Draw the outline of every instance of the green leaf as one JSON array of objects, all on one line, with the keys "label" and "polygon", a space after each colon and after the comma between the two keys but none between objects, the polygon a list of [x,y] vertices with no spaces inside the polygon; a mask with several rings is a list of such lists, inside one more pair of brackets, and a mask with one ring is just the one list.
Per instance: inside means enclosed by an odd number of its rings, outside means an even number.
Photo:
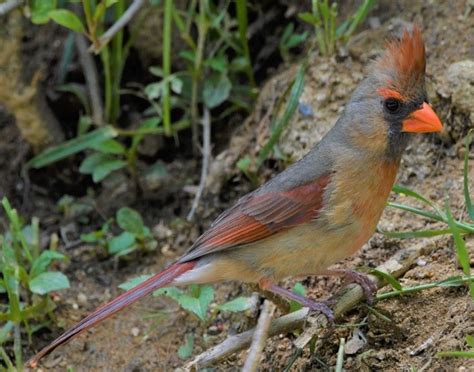
[{"label": "green leaf", "polygon": [[12,321],[7,321],[0,329],[0,345],[1,345],[10,339],[11,339],[12,332],[14,324]]},{"label": "green leaf", "polygon": [[320,20],[312,14],[308,12],[298,13],[298,18],[305,22],[310,24],[313,25],[318,25],[320,24]]},{"label": "green leaf", "polygon": [[386,237],[402,239],[413,238],[432,237],[442,235],[449,234],[452,232],[448,229],[441,229],[437,230],[430,230],[408,231],[396,232],[382,231],[378,231],[381,233],[385,235]]},{"label": "green leaf", "polygon": [[191,296],[184,294],[179,297],[178,302],[183,309],[185,309],[197,315],[201,320],[205,320],[207,311],[209,305],[212,301],[214,297],[214,291],[211,285],[206,285],[200,286],[194,285],[191,286],[191,290],[198,288],[197,296]]},{"label": "green leaf", "polygon": [[473,206],[469,190],[468,166],[469,152],[469,148],[471,143],[473,130],[470,130],[467,135],[465,139],[465,143],[464,166],[463,171],[464,191],[464,195],[466,206],[467,211],[469,216],[472,221],[474,221],[474,206]]},{"label": "green leaf", "polygon": [[305,41],[308,35],[308,32],[305,32],[301,34],[292,34],[288,39],[285,44],[286,47],[288,48],[292,48],[300,44]]},{"label": "green leaf", "polygon": [[97,144],[93,145],[92,148],[102,153],[109,154],[124,154],[126,151],[125,147],[119,142],[113,139],[109,139]]},{"label": "green leaf", "polygon": [[85,28],[78,16],[73,12],[66,9],[57,9],[49,12],[49,16],[52,20],[61,25],[76,32],[81,33],[85,33]]},{"label": "green leaf", "polygon": [[93,181],[96,183],[101,181],[111,173],[115,171],[125,167],[128,163],[126,161],[118,159],[108,159],[110,160],[105,160],[99,163],[94,169],[92,175]]},{"label": "green leaf", "polygon": [[77,137],[69,141],[67,141],[59,145],[48,149],[30,160],[26,165],[33,168],[41,168],[89,148],[107,139],[113,138],[118,135],[117,131],[112,127],[108,126],[106,127],[102,127],[92,131],[82,136]]},{"label": "green leaf", "polygon": [[160,78],[163,78],[164,73],[162,68],[157,66],[153,66],[149,68],[150,73],[151,73],[156,76]]},{"label": "green leaf", "polygon": [[183,86],[183,81],[179,78],[175,76],[174,75],[171,79],[171,89],[174,93],[179,94],[181,94]]},{"label": "green leaf", "polygon": [[178,350],[178,354],[179,358],[184,359],[185,359],[189,358],[192,354],[194,343],[194,335],[192,334],[186,334],[185,339],[185,344],[180,346]]},{"label": "green leaf", "polygon": [[[299,282],[297,282],[294,286],[292,290],[292,292],[301,296],[305,296],[306,294],[306,288]],[[299,302],[291,300],[290,303],[290,313],[298,310],[302,308],[302,306]]]},{"label": "green leaf", "polygon": [[206,106],[211,109],[216,107],[228,99],[232,88],[232,84],[227,75],[223,74],[213,74],[207,79],[205,79],[203,89],[203,99]]},{"label": "green leaf", "polygon": [[474,351],[446,351],[444,352],[438,352],[436,355],[436,357],[443,358],[447,357],[460,358],[474,358]]},{"label": "green leaf", "polygon": [[434,203],[420,194],[412,190],[397,184],[396,184],[392,187],[392,191],[393,191],[399,194],[409,196],[417,199],[433,208],[436,212],[441,218],[444,218],[444,215],[438,206]]},{"label": "green leaf", "polygon": [[395,290],[399,291],[403,290],[402,286],[397,279],[390,274],[386,272],[376,269],[371,269],[370,273],[377,276],[385,281],[392,286]]},{"label": "green leaf", "polygon": [[30,271],[30,277],[33,278],[44,272],[48,269],[50,264],[54,261],[65,261],[68,259],[65,255],[58,252],[57,251],[45,250],[40,255],[33,263],[32,267]]},{"label": "green leaf", "polygon": [[157,82],[149,84],[145,87],[144,91],[148,98],[148,99],[152,100],[157,99],[162,95],[164,87],[163,81],[159,81],[161,82]]},{"label": "green leaf", "polygon": [[79,172],[85,174],[92,174],[94,170],[97,166],[100,163],[104,161],[112,158],[106,154],[100,153],[93,153],[85,158],[81,163],[79,168]]},{"label": "green leaf", "polygon": [[33,278],[29,283],[29,287],[32,292],[38,294],[43,295],[50,292],[59,290],[69,288],[69,281],[67,277],[63,273],[59,272],[44,272]]},{"label": "green leaf", "polygon": [[474,336],[468,335],[466,335],[465,340],[466,338],[466,343],[467,343],[469,347],[474,348]]},{"label": "green leaf", "polygon": [[214,70],[221,73],[226,73],[228,69],[228,60],[226,56],[225,55],[222,55],[207,59],[204,63],[204,65],[208,66]]},{"label": "green leaf", "polygon": [[[470,276],[470,261],[468,252],[464,241],[456,224],[451,211],[448,200],[447,198],[445,202],[445,207],[447,219],[448,224],[453,236],[458,260],[460,264],[465,275]],[[474,302],[474,282],[469,284],[470,294],[472,299]]]},{"label": "green leaf", "polygon": [[30,3],[31,19],[32,23],[37,24],[44,24],[48,22],[50,18],[49,17],[49,12],[56,8],[56,0],[31,0]]},{"label": "green leaf", "polygon": [[151,277],[151,275],[140,275],[140,276],[130,279],[125,282],[120,284],[118,287],[124,290],[129,290],[135,287],[145,281]]},{"label": "green leaf", "polygon": [[134,235],[126,231],[117,236],[112,238],[108,243],[108,250],[109,254],[117,254],[125,250],[129,249],[134,245],[136,240]]},{"label": "green leaf", "polygon": [[142,236],[144,232],[144,225],[143,220],[140,214],[136,211],[132,209],[127,207],[123,207],[118,210],[116,214],[116,219],[119,226],[124,230],[133,234],[137,236]]},{"label": "green leaf", "polygon": [[220,311],[239,312],[245,311],[249,309],[252,305],[252,298],[250,297],[239,297],[220,305],[217,307]]}]

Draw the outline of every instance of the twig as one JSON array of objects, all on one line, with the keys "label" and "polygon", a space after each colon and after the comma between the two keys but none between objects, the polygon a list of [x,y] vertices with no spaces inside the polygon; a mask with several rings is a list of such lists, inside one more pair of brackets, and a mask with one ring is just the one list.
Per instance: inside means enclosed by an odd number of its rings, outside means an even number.
[{"label": "twig", "polygon": [[199,204],[202,195],[206,184],[206,179],[208,174],[210,158],[211,148],[210,142],[211,132],[210,116],[209,109],[204,108],[204,114],[202,124],[204,128],[203,133],[203,159],[201,173],[200,182],[190,211],[187,216],[187,220],[191,221]]},{"label": "twig", "polygon": [[[299,329],[305,324],[309,323],[310,327],[303,332],[294,343],[296,349],[303,349],[315,335],[328,325],[327,319],[324,315],[314,316],[308,316],[308,308],[304,308],[276,319],[271,323],[268,336],[271,337],[275,335],[292,331]],[[229,356],[236,352],[248,347],[252,339],[255,329],[251,329],[243,333],[231,336],[219,344],[199,355],[186,364],[185,368],[190,369],[203,368]],[[399,277],[407,271],[419,256],[428,254],[434,251],[437,247],[437,243],[441,241],[442,237],[437,237],[430,240],[424,240],[413,247],[402,250],[398,252],[391,258],[376,269],[381,271],[385,271],[395,277]],[[365,298],[362,288],[357,283],[344,290],[336,296],[337,301],[333,308],[335,319],[340,318],[343,314],[352,309]],[[369,276],[380,288],[385,285],[379,278]]]},{"label": "twig", "polygon": [[7,14],[11,11],[23,5],[25,1],[21,0],[9,0],[4,3],[0,4],[0,16],[6,15]]},{"label": "twig", "polygon": [[257,371],[257,370],[265,344],[265,342],[268,337],[269,328],[271,323],[272,318],[276,307],[271,301],[265,300],[258,321],[255,331],[253,335],[252,343],[246,361],[242,370],[244,372],[253,372]]},{"label": "twig", "polygon": [[95,125],[102,125],[104,122],[104,110],[100,92],[98,75],[95,63],[90,53],[89,54],[87,43],[85,38],[82,34],[76,33],[75,36],[75,42],[79,57],[80,62],[86,82],[87,88],[89,92],[92,111],[92,119]]},{"label": "twig", "polygon": [[338,349],[337,360],[335,370],[335,372],[342,372],[343,368],[344,360],[345,340],[346,339],[342,338],[340,340],[339,351]]},{"label": "twig", "polygon": [[136,14],[144,4],[146,0],[134,0],[130,6],[116,22],[103,34],[91,48],[94,52],[94,53],[98,54],[103,47],[112,39],[114,35],[118,33],[121,29],[125,27]]}]

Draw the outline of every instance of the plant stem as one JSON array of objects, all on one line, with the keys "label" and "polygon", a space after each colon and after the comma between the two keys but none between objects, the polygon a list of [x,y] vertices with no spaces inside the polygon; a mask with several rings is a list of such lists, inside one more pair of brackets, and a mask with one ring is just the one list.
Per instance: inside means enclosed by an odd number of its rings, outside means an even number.
[{"label": "plant stem", "polygon": [[[111,97],[110,120],[114,125],[118,118],[120,110],[120,86],[124,62],[123,49],[123,29],[120,29],[115,35],[112,40],[111,50],[112,56],[110,63],[111,63]],[[119,0],[115,6],[115,19],[120,19],[125,10],[125,0]]]},{"label": "plant stem", "polygon": [[171,109],[170,92],[170,88],[169,84],[171,71],[171,24],[173,8],[172,0],[165,0],[164,5],[163,41],[163,80],[164,80],[162,98],[162,114],[163,118],[164,132],[167,136],[171,135],[171,119],[170,115]]},{"label": "plant stem", "polygon": [[244,56],[247,62],[246,69],[246,73],[252,87],[256,87],[256,83],[254,77],[250,55],[247,37],[247,29],[248,25],[247,12],[247,0],[236,0],[236,5],[238,24],[239,34],[243,51]]},{"label": "plant stem", "polygon": [[19,372],[23,371],[22,350],[21,340],[21,336],[20,323],[18,322],[19,323],[15,323],[14,330],[14,351],[16,368],[18,372]]},{"label": "plant stem", "polygon": [[200,82],[202,70],[202,64],[205,42],[208,28],[205,11],[205,0],[199,0],[199,13],[197,18],[198,22],[198,40],[194,63],[192,78],[191,111],[192,142],[194,152],[197,152],[199,144],[198,137],[199,139],[198,130],[198,91]]}]

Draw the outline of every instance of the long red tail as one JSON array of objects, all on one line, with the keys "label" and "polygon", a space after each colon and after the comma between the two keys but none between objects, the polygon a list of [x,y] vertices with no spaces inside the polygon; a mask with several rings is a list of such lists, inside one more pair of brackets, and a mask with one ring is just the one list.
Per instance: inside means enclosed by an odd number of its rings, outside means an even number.
[{"label": "long red tail", "polygon": [[50,344],[43,349],[27,362],[27,366],[32,368],[36,367],[40,359],[61,345],[69,341],[77,335],[101,322],[124,308],[157,289],[165,286],[185,272],[191,270],[197,263],[192,261],[191,262],[179,263],[173,264],[168,268],[148,279],[139,285],[131,289],[109,302],[100,307],[69,329]]}]

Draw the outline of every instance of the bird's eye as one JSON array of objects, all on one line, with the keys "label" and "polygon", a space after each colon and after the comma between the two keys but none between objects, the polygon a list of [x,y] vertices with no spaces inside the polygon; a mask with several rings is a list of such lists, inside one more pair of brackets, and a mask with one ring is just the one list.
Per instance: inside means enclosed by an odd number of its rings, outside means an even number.
[{"label": "bird's eye", "polygon": [[398,100],[394,98],[389,98],[384,101],[384,106],[389,113],[393,114],[397,113],[400,109],[401,105],[401,102]]}]

